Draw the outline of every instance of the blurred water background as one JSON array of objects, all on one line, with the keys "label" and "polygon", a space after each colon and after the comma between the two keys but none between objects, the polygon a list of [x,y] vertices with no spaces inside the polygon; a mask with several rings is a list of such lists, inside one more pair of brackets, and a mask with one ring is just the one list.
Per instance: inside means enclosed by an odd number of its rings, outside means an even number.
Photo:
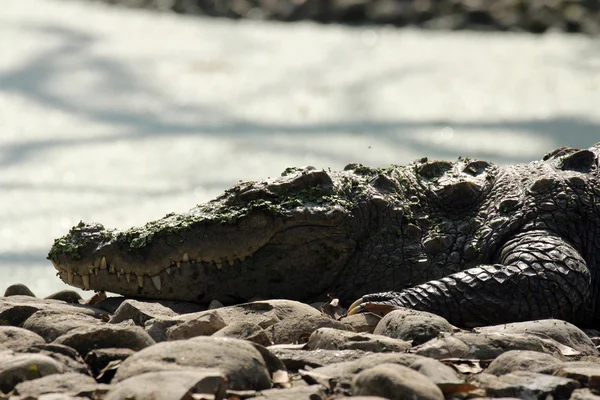
[{"label": "blurred water background", "polygon": [[126,228],[211,199],[239,180],[254,180],[279,175],[288,165],[340,168],[352,161],[374,166],[407,163],[416,158],[453,159],[461,155],[488,159],[501,164],[530,161],[559,146],[587,147],[600,140],[600,42],[591,35],[561,33],[559,28],[538,36],[527,32],[501,32],[425,30],[384,25],[360,25],[321,24],[308,21],[291,23],[213,18],[118,7],[96,2],[61,0],[23,0],[4,3],[0,12],[0,290],[15,282],[25,283],[40,297],[65,288],[45,256],[53,241],[81,220],[102,222],[108,228]]}]

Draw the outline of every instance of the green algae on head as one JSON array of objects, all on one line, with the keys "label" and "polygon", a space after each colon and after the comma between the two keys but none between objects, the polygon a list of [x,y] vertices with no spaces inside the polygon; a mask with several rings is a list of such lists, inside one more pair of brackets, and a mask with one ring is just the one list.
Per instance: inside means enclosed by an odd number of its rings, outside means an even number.
[{"label": "green algae on head", "polygon": [[55,240],[48,254],[47,259],[56,261],[59,255],[66,255],[75,260],[82,258],[82,250],[98,242],[109,241],[112,237],[113,230],[105,230],[101,224],[86,224],[81,220],[77,225],[71,228],[68,234]]}]

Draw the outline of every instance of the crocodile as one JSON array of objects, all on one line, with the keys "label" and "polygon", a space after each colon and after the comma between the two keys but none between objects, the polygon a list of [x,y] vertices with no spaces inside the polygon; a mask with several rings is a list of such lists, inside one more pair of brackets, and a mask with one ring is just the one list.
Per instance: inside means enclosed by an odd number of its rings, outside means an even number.
[{"label": "crocodile", "polygon": [[56,239],[48,255],[63,282],[81,288],[142,298],[207,303],[216,299],[228,305],[267,297],[311,301],[337,297],[346,306],[356,299],[349,313],[388,307],[406,307],[440,315],[456,325],[469,326],[544,318],[556,318],[584,325],[600,321],[600,176],[599,172],[600,142],[587,149],[561,147],[530,163],[501,166],[486,161],[460,157],[456,162],[420,159],[408,165],[373,168],[351,163],[339,172],[309,167],[286,169],[278,178],[238,183],[217,198],[180,214],[173,213],[144,225],[124,230],[105,229],[100,223],[79,223],[64,236]]}]

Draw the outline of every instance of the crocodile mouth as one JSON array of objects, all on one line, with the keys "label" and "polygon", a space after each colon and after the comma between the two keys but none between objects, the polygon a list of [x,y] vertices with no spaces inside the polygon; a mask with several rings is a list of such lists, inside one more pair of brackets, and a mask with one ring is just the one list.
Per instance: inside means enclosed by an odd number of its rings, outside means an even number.
[{"label": "crocodile mouth", "polygon": [[[274,293],[264,286],[288,280],[299,281],[307,280],[300,274],[322,264],[322,273],[329,276],[332,272],[326,269],[352,252],[356,245],[341,225],[346,211],[334,207],[324,215],[317,216],[314,212],[304,212],[303,218],[276,218],[272,215],[262,214],[247,216],[231,224],[212,221],[197,221],[180,230],[158,231],[146,236],[128,231],[107,230],[99,224],[80,224],[55,242],[48,257],[62,280],[69,285],[89,290],[102,290],[131,296],[196,301],[243,299],[264,295],[269,296]],[[182,219],[181,215],[170,215],[162,225],[173,225]],[[287,295],[282,289],[281,295]],[[311,288],[309,279],[306,283]]]}]

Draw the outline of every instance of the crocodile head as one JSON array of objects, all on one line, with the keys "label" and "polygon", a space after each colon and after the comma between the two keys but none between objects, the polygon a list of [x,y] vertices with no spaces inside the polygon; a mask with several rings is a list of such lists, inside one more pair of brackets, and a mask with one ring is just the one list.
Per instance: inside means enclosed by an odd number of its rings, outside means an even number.
[{"label": "crocodile head", "polygon": [[105,229],[102,225],[81,223],[71,229],[68,234],[56,240],[48,255],[62,280],[71,285],[85,289],[102,290],[140,297],[205,302],[216,299],[226,303],[237,302],[254,298],[277,297],[308,299],[326,292],[354,250],[355,246],[349,202],[338,194],[330,177],[325,171],[319,171],[309,168],[287,170],[282,178],[268,181],[242,183],[225,192],[221,197],[182,214],[171,214],[142,226],[122,231]]}]

